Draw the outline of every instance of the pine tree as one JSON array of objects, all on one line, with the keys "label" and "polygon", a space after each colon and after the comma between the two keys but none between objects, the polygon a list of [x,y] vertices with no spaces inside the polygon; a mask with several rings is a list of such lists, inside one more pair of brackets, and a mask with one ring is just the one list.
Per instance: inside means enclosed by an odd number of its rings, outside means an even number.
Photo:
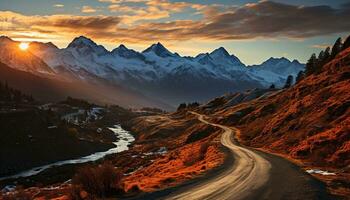
[{"label": "pine tree", "polygon": [[342,47],[342,50],[344,50],[350,47],[350,34],[345,40]]},{"label": "pine tree", "polygon": [[323,60],[324,58],[324,56],[325,54],[323,50],[319,53],[317,60],[318,59],[319,62]]},{"label": "pine tree", "polygon": [[302,71],[300,71],[297,76],[296,79],[296,83],[300,82],[304,77],[304,72]]},{"label": "pine tree", "polygon": [[325,51],[324,52],[323,65],[329,62],[330,58],[330,47],[327,47]]},{"label": "pine tree", "polygon": [[177,111],[179,111],[185,109],[186,109],[187,106],[186,103],[182,103],[178,106]]},{"label": "pine tree", "polygon": [[320,72],[321,72],[322,67],[324,64],[325,52],[323,51],[321,51],[318,56],[314,70],[314,73],[317,74]]},{"label": "pine tree", "polygon": [[292,86],[293,80],[293,76],[291,75],[290,74],[287,78],[286,82],[284,86],[284,88],[288,88]]},{"label": "pine tree", "polygon": [[312,54],[310,58],[307,62],[306,64],[306,68],[305,72],[306,76],[308,76],[314,73],[316,70],[315,71],[317,61],[316,54]]},{"label": "pine tree", "polygon": [[268,88],[271,89],[275,89],[275,84],[270,84],[272,85]]},{"label": "pine tree", "polygon": [[331,55],[331,59],[335,58],[337,54],[341,52],[342,46],[342,41],[340,37],[336,40],[336,41],[332,48]]}]

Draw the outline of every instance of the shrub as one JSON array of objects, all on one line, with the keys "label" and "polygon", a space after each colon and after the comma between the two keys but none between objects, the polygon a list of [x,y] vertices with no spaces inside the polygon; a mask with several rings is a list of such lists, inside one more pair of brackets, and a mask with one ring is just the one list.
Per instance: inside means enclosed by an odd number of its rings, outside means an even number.
[{"label": "shrub", "polygon": [[215,127],[214,129],[211,125],[210,127],[206,127],[202,128],[199,130],[190,134],[187,138],[185,142],[186,144],[193,143],[204,138],[208,137],[211,133],[215,131]]},{"label": "shrub", "polygon": [[72,186],[69,191],[69,196],[71,200],[82,200],[85,198],[81,195],[83,191],[81,187],[80,186],[72,185]]},{"label": "shrub", "polygon": [[123,191],[121,185],[123,176],[121,172],[115,170],[113,165],[109,164],[104,164],[94,167],[90,166],[81,168],[73,178],[73,183],[75,186],[79,186],[93,196],[104,197],[119,193]]},{"label": "shrub", "polygon": [[21,187],[16,187],[16,191],[8,193],[9,194],[5,194],[2,196],[0,192],[0,199],[7,200],[31,200],[32,198],[30,194],[25,192],[23,188]]},{"label": "shrub", "polygon": [[138,193],[141,191],[140,187],[136,184],[134,185],[132,185],[130,189],[129,188],[127,192],[130,193],[135,193],[133,194]]},{"label": "shrub", "polygon": [[183,162],[185,166],[191,166],[197,162],[199,162],[205,159],[206,154],[208,149],[210,145],[209,141],[208,142],[202,143],[200,147],[197,151],[192,154],[188,154],[185,158]]}]

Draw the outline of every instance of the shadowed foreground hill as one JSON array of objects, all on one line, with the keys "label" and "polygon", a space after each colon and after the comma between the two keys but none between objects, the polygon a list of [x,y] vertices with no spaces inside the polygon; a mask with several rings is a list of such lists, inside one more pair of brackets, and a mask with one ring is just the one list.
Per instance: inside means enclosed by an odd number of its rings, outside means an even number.
[{"label": "shadowed foreground hill", "polygon": [[313,74],[300,81],[294,86],[288,89],[271,93],[267,93],[259,98],[229,107],[222,107],[232,99],[221,97],[214,101],[223,101],[213,107],[213,105],[207,106],[202,106],[202,111],[213,115],[216,120],[221,123],[238,127],[243,131],[239,137],[242,143],[254,147],[285,155],[285,156],[300,160],[307,166],[318,167],[334,171],[337,173],[343,173],[344,177],[329,184],[337,185],[340,181],[342,185],[350,185],[348,175],[350,171],[349,167],[350,163],[350,113],[349,109],[350,103],[350,47],[337,55],[337,57],[322,67],[321,71],[317,74]]}]

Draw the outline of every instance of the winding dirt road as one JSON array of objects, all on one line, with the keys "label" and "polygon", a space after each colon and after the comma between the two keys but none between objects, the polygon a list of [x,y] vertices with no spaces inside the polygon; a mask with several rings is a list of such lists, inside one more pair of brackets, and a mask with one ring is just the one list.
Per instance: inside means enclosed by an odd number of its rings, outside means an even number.
[{"label": "winding dirt road", "polygon": [[329,195],[324,184],[309,175],[303,171],[297,166],[284,159],[279,157],[240,146],[234,139],[235,134],[239,133],[238,129],[208,122],[203,115],[193,112],[190,113],[197,115],[200,121],[207,124],[218,127],[224,130],[221,138],[221,142],[228,150],[231,162],[224,163],[222,170],[207,175],[201,178],[195,179],[189,183],[143,195],[132,199],[143,200],[147,199],[182,200],[335,200],[336,198]]},{"label": "winding dirt road", "polygon": [[200,200],[207,199],[219,200],[232,199],[237,199],[235,200],[243,199],[253,191],[259,188],[267,182],[269,176],[270,164],[267,160],[253,151],[237,145],[232,138],[235,133],[240,130],[230,128],[222,125],[210,123],[204,119],[204,116],[196,113],[191,113],[199,116],[197,117],[201,122],[224,129],[221,139],[221,143],[228,148],[229,148],[235,159],[234,165],[230,168],[213,179],[204,182],[196,186],[196,189],[192,188],[188,191],[182,192],[169,197],[166,199],[189,199],[193,200],[200,199]]}]

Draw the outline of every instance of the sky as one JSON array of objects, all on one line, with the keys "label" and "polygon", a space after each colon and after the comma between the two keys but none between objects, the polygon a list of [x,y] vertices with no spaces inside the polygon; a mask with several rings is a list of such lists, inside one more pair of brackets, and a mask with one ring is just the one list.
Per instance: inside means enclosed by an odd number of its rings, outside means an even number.
[{"label": "sky", "polygon": [[0,0],[0,35],[8,36],[15,40],[22,41],[31,41],[52,42],[60,48],[64,48],[76,37],[83,35],[89,38],[111,50],[122,44],[139,51],[143,50],[154,43],[160,42],[171,51],[176,52],[184,56],[194,56],[200,53],[209,52],[219,47],[225,47],[229,53],[238,56],[244,64],[259,64],[271,57],[285,57],[291,60],[296,59],[305,63],[312,53],[317,53],[326,47],[332,45],[338,37],[347,37],[350,33],[350,0],[277,0],[271,1],[263,0],[259,1],[255,0],[152,0],[12,0]]}]

